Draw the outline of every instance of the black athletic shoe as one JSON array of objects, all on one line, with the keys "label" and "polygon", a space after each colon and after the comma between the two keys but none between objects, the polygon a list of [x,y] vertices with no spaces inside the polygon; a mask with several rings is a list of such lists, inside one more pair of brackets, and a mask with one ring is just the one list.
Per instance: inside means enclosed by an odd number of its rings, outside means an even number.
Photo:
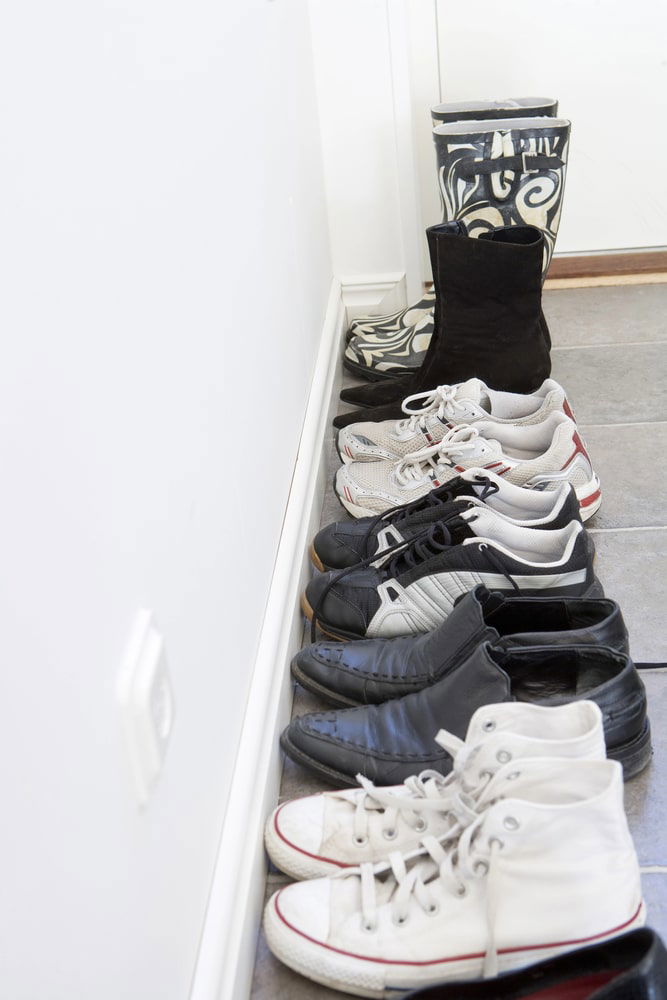
[{"label": "black athletic shoe", "polygon": [[472,714],[482,706],[516,700],[543,705],[558,705],[584,699],[595,701],[602,711],[608,756],[623,763],[626,779],[639,772],[650,761],[651,747],[644,686],[630,657],[603,646],[552,646],[500,649],[484,642],[460,665],[423,691],[376,705],[314,713],[294,719],[281,736],[281,746],[289,756],[337,786],[354,785],[358,773],[381,785],[394,785],[427,768],[448,775],[453,759],[434,739],[440,728],[464,738]]},{"label": "black athletic shoe", "polygon": [[580,507],[574,488],[566,482],[553,491],[541,491],[515,486],[488,470],[473,468],[409,504],[394,508],[382,515],[332,523],[319,531],[310,547],[310,558],[319,571],[351,567],[371,557],[377,557],[389,547],[415,537],[436,521],[466,509],[466,505],[475,506],[482,504],[523,526],[548,529],[563,528],[573,520],[580,520]]},{"label": "black athletic shoe", "polygon": [[579,521],[571,521],[567,527],[551,530],[520,527],[485,507],[478,507],[437,522],[384,560],[381,566],[363,565],[340,571],[318,574],[307,586],[301,604],[307,619],[315,619],[324,633],[335,638],[383,638],[429,632],[448,617],[457,599],[481,583],[494,590],[514,590],[537,596],[604,596],[593,570],[594,545]]},{"label": "black athletic shoe", "polygon": [[434,630],[423,635],[347,642],[318,642],[305,647],[292,660],[292,675],[305,688],[335,704],[344,706],[377,704],[421,690],[436,682],[460,665],[480,643],[489,642],[496,648],[591,644],[606,646],[628,654],[628,635],[620,609],[613,600],[601,599],[514,596],[488,591],[484,586],[478,586],[458,601],[448,618]]},{"label": "black athletic shoe", "polygon": [[462,982],[449,982],[424,988],[405,996],[403,1000],[562,1000],[665,1000],[667,996],[667,951],[656,932],[646,927],[596,944],[562,954],[554,958],[491,979]]}]

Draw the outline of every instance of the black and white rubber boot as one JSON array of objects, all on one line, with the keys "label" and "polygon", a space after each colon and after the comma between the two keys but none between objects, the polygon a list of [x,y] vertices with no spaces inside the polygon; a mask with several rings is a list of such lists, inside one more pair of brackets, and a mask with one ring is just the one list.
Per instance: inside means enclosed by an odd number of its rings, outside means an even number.
[{"label": "black and white rubber boot", "polygon": [[[455,102],[439,104],[431,108],[433,127],[455,121],[503,119],[529,116],[534,117],[556,117],[559,103],[552,98],[524,97],[484,101]],[[384,333],[390,338],[399,335],[401,330],[407,330],[422,323],[431,324],[435,295],[431,286],[419,301],[389,315],[358,317],[352,321],[346,335],[348,340],[353,337]],[[377,371],[378,378],[383,372]],[[432,324],[428,333],[432,332]]]},{"label": "black and white rubber boot", "polygon": [[[491,123],[463,121],[439,125],[433,130],[445,219],[464,222],[468,235],[475,237],[501,226],[534,226],[544,232],[543,276],[550,262],[559,226],[569,145],[570,123],[562,119],[526,118],[507,119]],[[358,333],[347,345],[344,357],[345,368],[360,376],[377,378],[379,374],[398,376],[418,370],[430,358],[434,316],[421,317],[409,330]],[[392,402],[415,391],[408,376],[376,386],[352,387],[341,392],[342,400],[361,406],[376,406]],[[544,323],[545,336],[550,347],[547,327]]]}]

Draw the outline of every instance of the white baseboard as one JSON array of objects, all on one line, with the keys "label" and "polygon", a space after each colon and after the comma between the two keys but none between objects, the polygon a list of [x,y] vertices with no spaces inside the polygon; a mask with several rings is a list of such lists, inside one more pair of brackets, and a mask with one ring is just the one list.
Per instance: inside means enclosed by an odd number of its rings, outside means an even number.
[{"label": "white baseboard", "polygon": [[391,272],[382,274],[365,274],[340,277],[342,298],[346,311],[348,323],[359,315],[383,315],[397,311],[407,305],[405,272]]},{"label": "white baseboard", "polygon": [[242,1000],[250,994],[259,926],[261,918],[266,871],[263,837],[264,820],[277,801],[281,774],[279,734],[290,719],[292,696],[289,663],[300,644],[303,625],[298,600],[309,574],[307,546],[318,525],[327,482],[326,473],[327,444],[331,435],[331,420],[340,384],[340,356],[346,314],[339,280],[332,282],[304,423],[253,672],[195,973],[190,996],[191,1000]]}]

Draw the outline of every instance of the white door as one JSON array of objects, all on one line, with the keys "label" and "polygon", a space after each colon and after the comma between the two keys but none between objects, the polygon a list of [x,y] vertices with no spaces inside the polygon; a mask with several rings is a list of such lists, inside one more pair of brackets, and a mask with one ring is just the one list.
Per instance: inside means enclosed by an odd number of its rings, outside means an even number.
[{"label": "white door", "polygon": [[[434,161],[426,103],[431,100],[458,101],[469,99],[545,95],[558,98],[560,115],[573,121],[569,165],[557,252],[598,251],[667,245],[667,187],[664,182],[667,159],[667,4],[657,0],[561,0],[556,4],[539,4],[529,0],[478,0],[472,5],[456,0],[431,0],[427,3],[411,3],[414,120],[417,133],[423,219],[425,226],[435,221],[439,212]],[[423,69],[436,64],[437,72]]]}]

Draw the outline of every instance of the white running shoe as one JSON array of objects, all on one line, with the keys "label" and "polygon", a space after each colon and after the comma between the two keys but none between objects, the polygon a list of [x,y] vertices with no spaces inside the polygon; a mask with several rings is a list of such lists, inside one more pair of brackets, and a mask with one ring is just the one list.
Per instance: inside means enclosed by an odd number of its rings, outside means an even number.
[{"label": "white running shoe", "polygon": [[[598,760],[605,759],[605,743],[600,708],[590,700],[552,707],[513,702],[479,708],[470,720],[465,742],[442,729],[434,739],[454,758],[453,771],[446,777],[431,769],[409,778],[404,784],[391,787],[377,787],[363,776],[357,776],[361,788],[316,794],[284,803],[273,812],[266,824],[265,843],[270,858],[277,867],[295,879],[315,878],[366,862],[379,862],[395,851],[403,853],[416,849],[425,834],[441,839],[452,835],[460,829],[459,813],[465,822],[471,813],[467,797],[475,801],[503,763],[528,758],[543,757]],[[488,727],[490,717],[495,725]]]},{"label": "white running shoe", "polygon": [[447,482],[468,468],[479,466],[492,471],[515,485],[544,490],[553,489],[558,484],[569,481],[574,487],[580,504],[582,520],[586,520],[598,510],[601,502],[600,484],[582,439],[573,421],[563,413],[553,411],[544,421],[533,425],[519,425],[480,421],[473,426],[462,424],[449,431],[438,445],[412,453],[397,461],[352,462],[339,468],[335,480],[336,492],[344,507],[355,517],[379,515],[393,507],[405,505]]},{"label": "white running shoe", "polygon": [[523,967],[584,945],[613,938],[645,923],[638,862],[624,813],[622,767],[616,761],[537,758],[504,763],[471,807],[470,820],[458,837],[444,841],[425,835],[418,851],[391,853],[385,863],[343,869],[337,875],[294,883],[278,891],[267,903],[264,924],[269,947],[279,959],[296,971],[331,988],[366,997],[385,998],[437,982],[476,979]]},{"label": "white running shoe", "polygon": [[555,381],[548,379],[533,394],[525,395],[490,389],[481,379],[473,378],[459,384],[439,386],[432,391],[409,396],[403,401],[402,408],[407,415],[404,419],[374,422],[368,421],[350,425],[340,430],[337,437],[337,450],[342,461],[396,460],[416,451],[438,444],[452,427],[464,423],[469,424],[481,420],[494,423],[524,426],[542,422],[551,412],[562,412],[574,419],[563,388]]}]

